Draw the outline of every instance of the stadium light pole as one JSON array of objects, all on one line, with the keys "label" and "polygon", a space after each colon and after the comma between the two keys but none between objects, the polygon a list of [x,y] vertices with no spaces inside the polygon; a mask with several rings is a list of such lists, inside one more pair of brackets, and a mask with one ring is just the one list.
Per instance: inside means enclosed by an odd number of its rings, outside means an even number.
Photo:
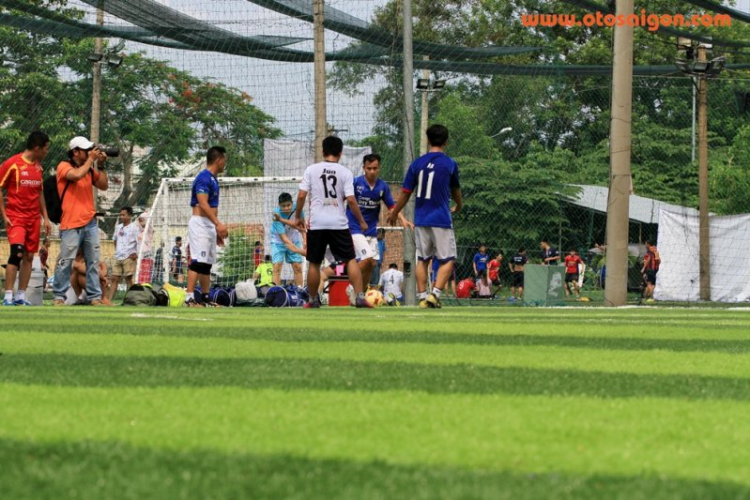
[{"label": "stadium light pole", "polygon": [[[607,243],[607,270],[605,294],[605,305],[616,307],[625,305],[627,301],[627,283],[629,228],[629,198],[631,187],[631,126],[632,104],[633,50],[633,27],[625,25],[614,27],[614,41],[610,137],[610,171],[606,233]],[[634,13],[634,0],[616,0],[616,16],[625,18]]]},{"label": "stadium light pole", "polygon": [[[414,98],[413,65],[412,0],[402,0],[403,30],[403,104],[404,108],[403,121],[403,171],[405,175],[414,159]],[[415,266],[416,250],[413,231],[404,228],[403,244],[404,252],[404,271],[406,284],[404,293],[405,305],[416,305],[416,289]],[[404,210],[406,219],[414,221],[414,201],[410,200]]]},{"label": "stadium light pole", "polygon": [[314,149],[316,162],[323,161],[322,142],[326,135],[327,130],[326,87],[325,60],[325,40],[324,17],[324,0],[313,0],[314,58],[315,114],[315,138]]}]

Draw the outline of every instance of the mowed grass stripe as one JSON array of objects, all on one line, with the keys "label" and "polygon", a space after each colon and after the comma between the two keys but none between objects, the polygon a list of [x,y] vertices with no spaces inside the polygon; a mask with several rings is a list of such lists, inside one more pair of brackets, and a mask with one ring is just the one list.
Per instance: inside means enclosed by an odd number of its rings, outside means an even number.
[{"label": "mowed grass stripe", "polygon": [[233,387],[253,389],[318,390],[365,392],[410,391],[438,394],[503,394],[595,397],[605,399],[651,397],[661,398],[750,401],[750,379],[714,376],[613,373],[514,367],[492,367],[472,365],[431,365],[414,363],[282,358],[256,359],[225,359],[162,357],[81,356],[48,354],[13,354],[0,357],[0,381],[34,385],[39,384],[59,386],[96,387]]},{"label": "mowed grass stripe", "polygon": [[364,463],[379,461],[397,465],[478,468],[495,471],[627,476],[662,475],[674,479],[728,481],[750,485],[750,430],[745,424],[750,405],[733,402],[679,401],[649,398],[605,401],[582,397],[565,398],[504,396],[438,395],[402,392],[366,393],[358,392],[247,390],[228,388],[197,389],[93,388],[68,388],[3,384],[0,388],[0,438],[24,442],[51,443],[88,441],[121,443],[141,448],[185,452],[212,450],[227,453],[252,453],[266,456],[285,455],[316,459],[350,460]]},{"label": "mowed grass stripe", "polygon": [[391,464],[380,461],[363,462],[344,460],[304,458],[290,455],[261,455],[245,452],[232,454],[203,449],[198,451],[169,451],[140,448],[116,442],[92,442],[29,443],[0,439],[0,463],[8,465],[0,468],[0,481],[6,498],[60,498],[62,492],[74,492],[78,498],[249,498],[260,499],[297,498],[352,498],[363,499],[404,498],[423,500],[438,498],[519,499],[558,498],[562,499],[597,498],[744,498],[750,497],[750,486],[724,481],[677,479],[653,475],[617,476],[597,474],[525,473],[467,469],[460,467]]},{"label": "mowed grass stripe", "polygon": [[[12,354],[61,354],[83,356],[206,358],[215,359],[261,359],[282,358],[410,363],[436,365],[468,365],[492,367],[518,367],[595,372],[646,374],[675,374],[750,378],[750,354],[741,355],[718,352],[675,352],[668,350],[652,350],[635,352],[606,349],[606,344],[596,348],[574,348],[540,345],[428,343],[388,342],[388,336],[367,341],[309,342],[275,341],[193,337],[136,336],[111,334],[73,334],[63,335],[42,333],[34,334],[5,333],[0,343],[5,358],[0,358],[0,379],[2,379],[2,365]],[[488,337],[515,340],[515,337]],[[455,343],[461,338],[451,338]]]}]

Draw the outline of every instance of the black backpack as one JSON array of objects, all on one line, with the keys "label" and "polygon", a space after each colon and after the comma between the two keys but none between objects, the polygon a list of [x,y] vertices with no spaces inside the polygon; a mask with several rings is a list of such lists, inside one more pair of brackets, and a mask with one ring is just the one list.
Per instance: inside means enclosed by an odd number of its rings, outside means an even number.
[{"label": "black backpack", "polygon": [[[49,220],[55,224],[60,224],[62,216],[62,203],[68,188],[70,185],[70,181],[68,181],[61,195],[59,193],[57,187],[57,175],[56,170],[52,174],[43,181],[43,191]],[[93,176],[93,170],[90,170],[90,174]]]}]

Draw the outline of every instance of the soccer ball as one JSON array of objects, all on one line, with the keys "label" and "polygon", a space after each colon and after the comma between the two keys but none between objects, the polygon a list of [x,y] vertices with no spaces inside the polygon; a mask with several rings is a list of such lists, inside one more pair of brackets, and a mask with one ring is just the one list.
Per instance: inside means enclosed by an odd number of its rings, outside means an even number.
[{"label": "soccer ball", "polygon": [[366,292],[365,297],[368,303],[375,307],[381,307],[384,303],[384,299],[383,295],[380,291],[375,289],[371,289]]}]

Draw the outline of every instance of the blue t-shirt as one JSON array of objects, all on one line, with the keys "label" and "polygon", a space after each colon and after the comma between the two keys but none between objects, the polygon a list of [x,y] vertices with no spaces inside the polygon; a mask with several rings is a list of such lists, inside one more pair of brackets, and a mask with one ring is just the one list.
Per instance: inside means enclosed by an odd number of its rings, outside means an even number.
[{"label": "blue t-shirt", "polygon": [[[378,179],[373,187],[371,188],[364,175],[355,178],[353,182],[355,195],[361,212],[365,221],[368,226],[365,236],[377,237],[377,225],[379,220],[381,201],[391,208],[395,205],[389,187],[382,179]],[[363,234],[359,223],[349,207],[347,206],[346,212],[348,221],[349,229],[352,234]]]},{"label": "blue t-shirt", "polygon": [[217,208],[219,204],[219,184],[217,178],[207,169],[200,172],[193,181],[192,188],[190,206],[194,207],[198,205],[197,196],[199,194],[207,194],[209,206],[212,208]]},{"label": "blue t-shirt", "polygon": [[[300,232],[296,229],[289,226],[279,221],[274,220],[271,229],[272,244],[285,245],[280,236],[284,233],[295,246],[300,246],[302,238]],[[273,211],[273,213],[278,214],[285,220],[290,220],[296,209],[296,203],[292,206],[292,211],[288,214],[284,214],[278,206]],[[304,210],[300,215],[304,220]]]},{"label": "blue t-shirt", "polygon": [[474,257],[473,261],[476,265],[477,273],[487,269],[487,263],[489,258],[488,254],[477,253]]},{"label": "blue t-shirt", "polygon": [[432,227],[452,228],[452,219],[450,210],[451,190],[460,187],[459,179],[458,166],[454,160],[442,152],[432,152],[424,155],[414,161],[409,168],[404,180],[403,187],[404,191],[416,193],[415,214],[415,226]]}]

